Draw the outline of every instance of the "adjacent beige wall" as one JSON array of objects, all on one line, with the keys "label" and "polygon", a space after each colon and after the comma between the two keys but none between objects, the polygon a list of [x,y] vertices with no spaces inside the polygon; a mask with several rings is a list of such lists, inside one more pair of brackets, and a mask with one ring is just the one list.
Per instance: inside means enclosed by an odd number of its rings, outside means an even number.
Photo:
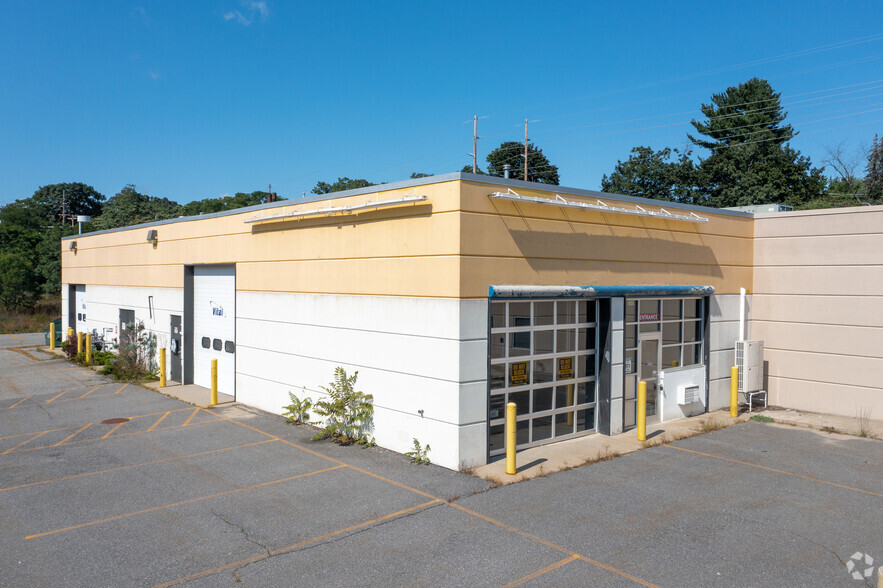
[{"label": "adjacent beige wall", "polygon": [[865,409],[872,409],[872,418],[883,419],[883,253],[883,206],[757,215],[755,222],[754,285],[751,308],[750,338],[764,340],[770,400],[773,404],[804,410],[852,416]]},{"label": "adjacent beige wall", "polygon": [[[250,225],[242,221],[262,213],[253,212],[158,225],[158,246],[146,242],[147,227],[77,238],[78,250],[75,254],[62,245],[63,283],[182,288],[184,264],[237,263],[237,290],[254,291],[479,299],[486,298],[489,284],[567,285],[713,285],[719,293],[734,293],[741,286],[752,287],[752,219],[709,213],[709,224],[636,217],[492,200],[487,195],[502,188],[498,185],[455,180],[444,182],[269,209],[264,214],[317,209],[420,194],[428,196],[427,202],[344,217],[315,218]],[[524,190],[523,195],[555,198],[552,190]]]}]

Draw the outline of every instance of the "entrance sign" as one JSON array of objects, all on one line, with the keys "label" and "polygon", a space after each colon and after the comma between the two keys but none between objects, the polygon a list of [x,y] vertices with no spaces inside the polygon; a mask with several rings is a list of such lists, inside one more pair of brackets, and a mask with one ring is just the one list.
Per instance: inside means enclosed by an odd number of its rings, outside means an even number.
[{"label": "entrance sign", "polygon": [[644,313],[639,315],[639,322],[656,321],[660,321],[660,315],[657,311],[657,313]]}]

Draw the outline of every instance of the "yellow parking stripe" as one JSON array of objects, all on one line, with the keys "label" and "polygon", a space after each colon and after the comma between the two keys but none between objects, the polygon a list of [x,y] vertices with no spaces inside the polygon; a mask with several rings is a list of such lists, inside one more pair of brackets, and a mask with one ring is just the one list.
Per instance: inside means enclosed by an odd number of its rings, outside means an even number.
[{"label": "yellow parking stripe", "polygon": [[28,540],[45,536],[121,519],[157,511],[232,494],[289,481],[296,479],[319,474],[341,468],[346,466],[336,466],[308,473],[292,476],[285,478],[212,494],[165,505],[158,506],[143,510],[119,515],[51,531],[36,534],[24,537]]},{"label": "yellow parking stripe", "polygon": [[87,396],[97,390],[101,386],[98,386],[79,397],[77,398],[80,399],[84,398]]},{"label": "yellow parking stripe", "polygon": [[13,404],[13,405],[6,408],[7,410],[10,409],[15,408],[28,399],[32,397],[32,395],[30,395]]},{"label": "yellow parking stripe", "polygon": [[158,425],[170,414],[171,414],[171,411],[164,413],[150,428],[148,428],[146,432],[148,432],[153,431],[156,427]]},{"label": "yellow parking stripe", "polygon": [[48,404],[54,401],[55,400],[68,392],[68,390],[64,390],[59,394],[54,397],[45,403],[46,404]]},{"label": "yellow parking stripe", "polygon": [[513,588],[521,585],[539,577],[564,565],[572,561],[580,559],[578,555],[573,555],[543,568],[510,583],[505,585],[504,588]]},{"label": "yellow parking stripe", "polygon": [[101,439],[105,439],[129,421],[128,420],[120,423],[115,427],[109,431],[103,436],[102,435]]},{"label": "yellow parking stripe", "polygon": [[16,449],[40,437],[49,431],[45,431],[34,436],[3,452],[3,455],[10,453]]},{"label": "yellow parking stripe", "polygon": [[114,393],[115,395],[120,393],[125,388],[129,385],[128,384],[124,384],[121,388]]},{"label": "yellow parking stripe", "polygon": [[25,340],[21,337],[20,337],[13,335],[9,334],[5,334],[5,336],[12,337],[21,340]]},{"label": "yellow parking stripe", "polygon": [[185,426],[184,427],[188,426],[191,421],[198,412],[199,412],[200,408],[198,407],[197,407],[186,420],[181,426]]},{"label": "yellow parking stripe", "polygon": [[95,423],[89,423],[78,430],[74,433],[70,435],[63,440],[55,444],[54,446],[58,446],[63,444],[71,439]]}]

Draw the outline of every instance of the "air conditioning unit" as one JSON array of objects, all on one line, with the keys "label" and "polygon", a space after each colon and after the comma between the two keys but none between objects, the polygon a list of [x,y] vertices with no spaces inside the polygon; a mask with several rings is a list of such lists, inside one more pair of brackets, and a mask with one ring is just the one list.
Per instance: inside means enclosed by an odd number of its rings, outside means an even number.
[{"label": "air conditioning unit", "polygon": [[763,386],[763,341],[743,341],[736,341],[735,348],[735,364],[738,368],[738,392],[749,401],[749,395],[762,390]]}]

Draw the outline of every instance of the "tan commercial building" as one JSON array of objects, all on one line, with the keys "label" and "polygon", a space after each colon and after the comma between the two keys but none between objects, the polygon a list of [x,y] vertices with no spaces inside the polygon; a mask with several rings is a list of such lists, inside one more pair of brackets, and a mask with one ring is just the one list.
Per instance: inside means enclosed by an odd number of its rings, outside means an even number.
[{"label": "tan commercial building", "polygon": [[[593,433],[616,434],[635,425],[637,379],[647,380],[650,420],[670,420],[726,406],[735,341],[746,337],[765,340],[767,385],[772,403],[848,415],[863,405],[883,414],[879,382],[883,374],[882,207],[762,215],[690,206],[462,173],[458,173],[72,237],[62,243],[65,322],[79,330],[99,330],[118,338],[127,324],[141,321],[159,346],[170,348],[169,379],[207,386],[211,358],[219,361],[219,389],[242,403],[280,414],[289,394],[320,397],[336,366],[359,372],[359,387],[375,397],[374,435],[379,445],[398,451],[408,450],[414,438],[432,446],[432,461],[453,469],[481,465],[502,451],[502,408],[508,401],[518,404],[517,443],[527,447]],[[747,289],[745,333],[739,335],[741,288]]]}]

